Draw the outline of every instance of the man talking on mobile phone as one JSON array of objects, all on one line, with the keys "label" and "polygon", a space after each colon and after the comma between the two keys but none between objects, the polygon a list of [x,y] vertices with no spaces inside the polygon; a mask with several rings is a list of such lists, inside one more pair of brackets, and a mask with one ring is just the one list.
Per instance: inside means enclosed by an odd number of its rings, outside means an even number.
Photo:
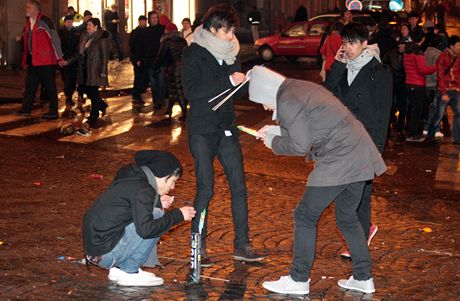
[{"label": "man talking on mobile phone", "polygon": [[[392,73],[386,66],[381,64],[380,51],[377,44],[368,45],[368,39],[369,33],[365,25],[353,22],[344,26],[341,32],[342,46],[337,53],[335,61],[327,75],[324,84],[354,115],[364,126],[379,151],[383,153],[387,134],[392,100]],[[368,180],[365,185],[361,202],[358,208],[358,217],[367,239],[368,246],[378,229],[376,225],[371,225],[371,196],[373,180]],[[346,258],[351,258],[349,250],[345,250],[339,254]]]}]

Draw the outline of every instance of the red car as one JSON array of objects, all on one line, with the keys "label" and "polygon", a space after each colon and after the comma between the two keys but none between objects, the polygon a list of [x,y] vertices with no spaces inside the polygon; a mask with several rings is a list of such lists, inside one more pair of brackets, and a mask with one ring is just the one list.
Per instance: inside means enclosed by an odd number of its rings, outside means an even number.
[{"label": "red car", "polygon": [[256,40],[254,46],[262,59],[266,61],[270,61],[276,56],[285,56],[290,60],[294,61],[301,56],[316,56],[322,35],[325,31],[330,22],[320,21],[304,21],[290,24],[284,32]]}]

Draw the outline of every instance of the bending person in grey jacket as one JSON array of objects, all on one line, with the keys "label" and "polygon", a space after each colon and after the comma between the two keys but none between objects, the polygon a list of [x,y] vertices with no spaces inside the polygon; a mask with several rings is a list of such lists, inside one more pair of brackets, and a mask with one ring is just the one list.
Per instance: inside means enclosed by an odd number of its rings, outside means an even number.
[{"label": "bending person in grey jacket", "polygon": [[305,156],[309,159],[316,161],[315,167],[308,179],[308,186],[294,213],[295,224],[294,255],[290,273],[276,281],[263,282],[263,286],[270,291],[288,294],[309,294],[309,278],[315,255],[317,222],[325,208],[335,199],[336,223],[346,240],[352,256],[353,274],[348,280],[340,280],[338,284],[343,288],[356,290],[366,293],[371,293],[375,291],[371,270],[371,260],[363,229],[358,220],[357,211],[366,181],[384,173],[386,169],[383,159],[363,126],[343,104],[326,89],[314,83],[286,78],[266,68],[256,66],[252,71],[249,88],[249,100],[263,104],[265,109],[274,111],[273,118],[280,126],[268,125],[258,131],[266,146],[278,155]]}]

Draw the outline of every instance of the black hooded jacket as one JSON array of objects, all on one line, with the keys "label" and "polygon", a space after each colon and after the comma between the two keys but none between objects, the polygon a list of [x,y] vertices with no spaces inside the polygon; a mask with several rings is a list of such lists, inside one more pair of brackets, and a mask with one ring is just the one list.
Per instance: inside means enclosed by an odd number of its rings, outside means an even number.
[{"label": "black hooded jacket", "polygon": [[83,225],[83,235],[84,251],[86,255],[97,256],[103,255],[111,251],[117,244],[124,234],[124,228],[133,222],[137,233],[142,238],[147,239],[159,237],[170,230],[173,226],[185,220],[179,208],[174,209],[167,212],[159,219],[153,219],[153,210],[156,198],[156,207],[162,208],[158,193],[155,190],[148,182],[148,178],[139,166],[132,164],[123,167],[119,170],[114,180],[107,190],[100,195],[92,206],[89,208],[84,216]]}]

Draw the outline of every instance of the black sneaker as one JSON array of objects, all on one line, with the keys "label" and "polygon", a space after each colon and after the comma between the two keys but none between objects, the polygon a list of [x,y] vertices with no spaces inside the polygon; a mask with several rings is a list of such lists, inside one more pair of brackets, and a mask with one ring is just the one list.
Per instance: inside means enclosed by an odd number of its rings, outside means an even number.
[{"label": "black sneaker", "polygon": [[420,135],[415,135],[417,136],[410,136],[405,139],[408,142],[422,142],[426,139],[424,137]]},{"label": "black sneaker", "polygon": [[235,249],[233,257],[234,261],[235,260],[250,262],[256,262],[261,261],[265,258],[264,257],[256,253],[251,247],[247,246],[242,248]]},{"label": "black sneaker", "polygon": [[25,116],[29,117],[31,116],[31,112],[28,112],[22,109],[15,111],[12,113],[19,116]]},{"label": "black sneaker", "polygon": [[57,112],[49,111],[43,115],[42,116],[43,119],[50,120],[54,120],[59,118],[59,114]]}]

